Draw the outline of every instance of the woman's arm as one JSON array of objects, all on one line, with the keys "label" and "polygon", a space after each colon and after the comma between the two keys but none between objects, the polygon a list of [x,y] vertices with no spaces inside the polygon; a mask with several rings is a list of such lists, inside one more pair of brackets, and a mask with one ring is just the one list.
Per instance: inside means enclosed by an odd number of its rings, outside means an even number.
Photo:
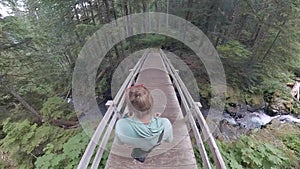
[{"label": "woman's arm", "polygon": [[166,118],[160,118],[163,120],[164,130],[164,134],[163,141],[168,142],[172,142],[173,140],[173,130],[171,122]]}]

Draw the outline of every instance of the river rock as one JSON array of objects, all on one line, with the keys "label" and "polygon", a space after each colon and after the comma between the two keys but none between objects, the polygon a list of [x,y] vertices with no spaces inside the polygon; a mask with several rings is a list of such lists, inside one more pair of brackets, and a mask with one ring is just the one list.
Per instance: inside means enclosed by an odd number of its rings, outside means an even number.
[{"label": "river rock", "polygon": [[239,138],[241,135],[246,134],[249,132],[244,128],[238,126],[234,126],[227,121],[228,120],[222,120],[220,123],[218,130],[216,130],[214,131],[214,135],[219,139],[229,142],[233,141]]},{"label": "river rock", "polygon": [[248,110],[248,111],[253,112],[254,112],[265,107],[265,103],[264,99],[262,95],[255,95],[251,96],[248,100],[247,98]]},{"label": "river rock", "polygon": [[284,99],[277,97],[275,97],[272,102],[269,106],[269,110],[272,110],[270,111],[274,113],[272,114],[278,114],[282,115],[289,114],[289,112],[292,108],[293,106],[293,102],[295,102],[291,99]]},{"label": "river rock", "polygon": [[282,122],[277,118],[273,120],[272,120],[271,124],[269,128],[274,129],[279,128],[282,124]]},{"label": "river rock", "polygon": [[231,116],[235,118],[241,118],[245,116],[248,112],[248,106],[245,104],[243,103],[239,103],[233,106],[229,106],[226,108],[226,112]]},{"label": "river rock", "polygon": [[8,112],[7,111],[7,106],[0,106],[0,113]]}]

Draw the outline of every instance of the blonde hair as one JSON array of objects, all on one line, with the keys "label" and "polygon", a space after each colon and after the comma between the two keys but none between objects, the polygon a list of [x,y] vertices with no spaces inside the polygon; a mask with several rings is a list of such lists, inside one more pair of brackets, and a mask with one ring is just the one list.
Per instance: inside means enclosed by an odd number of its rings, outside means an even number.
[{"label": "blonde hair", "polygon": [[135,113],[133,114],[139,118],[151,113],[152,103],[153,105],[153,99],[151,95],[149,90],[143,85],[134,85],[136,86],[132,86],[126,90],[126,100],[129,111]]}]

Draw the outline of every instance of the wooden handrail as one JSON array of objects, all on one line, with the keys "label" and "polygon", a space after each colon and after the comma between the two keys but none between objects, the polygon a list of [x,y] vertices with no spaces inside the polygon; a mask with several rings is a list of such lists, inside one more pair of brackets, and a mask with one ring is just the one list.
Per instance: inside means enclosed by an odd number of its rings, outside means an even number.
[{"label": "wooden handrail", "polygon": [[211,168],[208,160],[206,151],[205,151],[202,139],[198,130],[191,112],[194,111],[196,115],[197,120],[205,136],[207,136],[208,140],[207,141],[210,149],[213,156],[214,162],[217,168],[218,169],[226,169],[226,166],[219,150],[217,145],[203,116],[198,106],[194,101],[185,85],[182,80],[178,74],[178,73],[171,63],[162,50],[160,50],[160,53],[169,73],[173,78],[175,84],[181,97],[183,104],[188,116],[189,122],[194,133],[196,138],[197,144],[198,147],[201,154],[202,159],[205,168],[209,169]]},{"label": "wooden handrail", "polygon": [[[126,88],[127,88],[133,84],[135,78],[138,74],[145,60],[145,59],[149,52],[149,49],[147,49],[139,60],[123,83],[115,97],[112,102],[114,104],[111,104],[108,108],[108,109],[103,118],[99,124],[90,141],[77,167],[77,169],[86,169],[90,163],[92,157],[95,151],[95,149],[100,140],[101,135],[102,139],[95,156],[92,164],[91,168],[98,168],[98,166],[101,160],[102,156],[110,135],[113,127],[116,121],[120,111],[124,105],[125,101],[125,97],[124,96]],[[105,129],[105,133],[103,135],[103,133]]]}]

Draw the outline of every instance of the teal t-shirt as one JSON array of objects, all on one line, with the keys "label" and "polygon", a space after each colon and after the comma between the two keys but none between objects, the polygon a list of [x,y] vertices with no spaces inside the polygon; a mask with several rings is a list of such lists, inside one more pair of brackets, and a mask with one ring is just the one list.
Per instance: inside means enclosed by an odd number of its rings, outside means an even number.
[{"label": "teal t-shirt", "polygon": [[162,132],[164,130],[162,141],[171,142],[173,139],[173,133],[172,126],[170,122],[167,118],[152,117],[151,121],[147,124],[143,124],[140,120],[135,117],[130,117],[128,118],[124,118],[117,121],[115,129],[115,133],[119,143],[123,144],[127,144],[132,146],[136,148],[140,148],[147,151],[157,144],[159,136]]}]

